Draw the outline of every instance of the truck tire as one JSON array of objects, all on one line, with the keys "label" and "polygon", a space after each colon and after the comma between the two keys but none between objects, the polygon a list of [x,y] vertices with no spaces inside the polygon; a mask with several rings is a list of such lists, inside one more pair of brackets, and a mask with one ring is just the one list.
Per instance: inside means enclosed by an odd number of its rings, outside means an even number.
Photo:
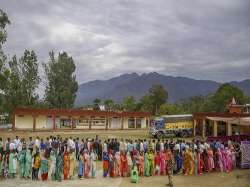
[{"label": "truck tire", "polygon": [[183,138],[187,138],[188,136],[188,132],[187,131],[183,131],[181,134]]},{"label": "truck tire", "polygon": [[157,138],[160,139],[164,137],[163,131],[162,133],[161,131],[157,133]]}]

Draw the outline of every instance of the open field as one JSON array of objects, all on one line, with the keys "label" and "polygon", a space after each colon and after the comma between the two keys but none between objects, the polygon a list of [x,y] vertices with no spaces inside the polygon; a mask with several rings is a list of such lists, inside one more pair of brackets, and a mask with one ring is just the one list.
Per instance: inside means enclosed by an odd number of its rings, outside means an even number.
[{"label": "open field", "polygon": [[50,131],[34,131],[36,132],[30,131],[8,131],[4,130],[0,131],[0,137],[4,138],[4,139],[8,137],[13,138],[17,135],[21,138],[27,138],[31,136],[34,138],[37,136],[42,137],[40,138],[45,138],[51,135],[55,136],[59,135],[64,138],[64,137],[68,137],[73,136],[71,137],[88,138],[95,138],[96,135],[98,135],[100,139],[115,138],[119,138],[117,139],[124,138],[129,138],[133,139],[144,138],[150,138],[147,128],[142,130],[70,130]]}]

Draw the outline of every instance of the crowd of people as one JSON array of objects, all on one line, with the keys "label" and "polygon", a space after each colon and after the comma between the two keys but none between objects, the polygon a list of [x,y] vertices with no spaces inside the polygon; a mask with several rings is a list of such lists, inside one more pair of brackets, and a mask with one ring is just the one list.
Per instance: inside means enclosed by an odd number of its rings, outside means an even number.
[{"label": "crowd of people", "polygon": [[240,143],[231,141],[225,142],[216,141],[212,142],[206,142],[195,140],[188,142],[184,140],[171,140],[139,139],[135,140],[125,139],[108,139],[102,142],[97,135],[95,139],[63,138],[59,136],[55,137],[51,136],[45,139],[37,137],[34,140],[31,136],[28,140],[16,136],[15,140],[8,138],[4,140],[0,137],[0,178],[15,178],[18,174],[20,178],[45,181],[49,179],[58,181],[72,179],[76,176],[81,179],[84,178],[95,178],[97,171],[97,160],[102,161],[102,173],[103,177],[127,177],[131,175],[132,169],[137,169],[139,177],[140,176],[168,175],[170,182],[172,174],[196,175],[200,175],[211,172],[229,172],[240,165]]}]

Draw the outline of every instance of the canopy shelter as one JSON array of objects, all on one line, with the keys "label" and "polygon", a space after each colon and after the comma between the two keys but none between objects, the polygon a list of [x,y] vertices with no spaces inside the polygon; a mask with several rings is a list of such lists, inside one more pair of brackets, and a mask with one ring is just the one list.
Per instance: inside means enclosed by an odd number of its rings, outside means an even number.
[{"label": "canopy shelter", "polygon": [[249,126],[250,128],[250,117],[206,117],[206,119],[213,121],[222,121],[226,123],[235,124],[243,126]]}]

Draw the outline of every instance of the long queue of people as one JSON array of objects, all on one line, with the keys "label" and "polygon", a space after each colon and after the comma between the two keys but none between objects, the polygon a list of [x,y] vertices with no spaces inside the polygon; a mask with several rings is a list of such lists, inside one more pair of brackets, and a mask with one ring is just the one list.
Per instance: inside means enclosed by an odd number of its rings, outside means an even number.
[{"label": "long queue of people", "polygon": [[96,178],[97,168],[96,164],[97,160],[102,161],[102,169],[103,177],[127,177],[131,175],[132,169],[136,168],[139,176],[169,175],[168,176],[171,183],[171,174],[200,175],[211,172],[229,172],[238,167],[240,163],[240,144],[237,142],[223,142],[218,141],[210,142],[206,142],[195,140],[188,142],[184,140],[156,140],[152,139],[148,140],[143,140],[139,139],[135,140],[125,139],[127,140],[108,139],[102,142],[97,135],[95,139],[66,138],[50,136],[44,140],[37,137],[33,140],[31,136],[27,142],[24,138],[20,139],[18,136],[14,139],[7,138],[4,142],[0,137],[0,178],[15,178],[18,174],[20,178],[45,181],[49,179],[58,181],[72,179],[76,176],[81,179],[84,178]]}]

